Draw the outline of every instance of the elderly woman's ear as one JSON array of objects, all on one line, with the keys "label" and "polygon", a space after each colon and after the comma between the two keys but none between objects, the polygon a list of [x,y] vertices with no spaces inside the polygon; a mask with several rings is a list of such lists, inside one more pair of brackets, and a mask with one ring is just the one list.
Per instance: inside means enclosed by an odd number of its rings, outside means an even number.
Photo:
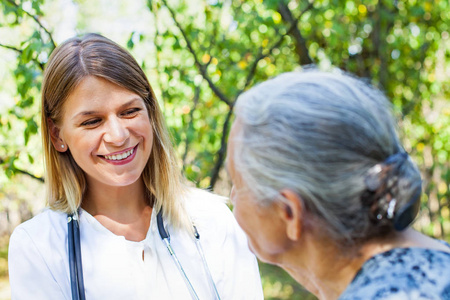
[{"label": "elderly woman's ear", "polygon": [[280,194],[284,199],[281,206],[279,206],[279,214],[281,219],[285,222],[286,226],[286,234],[289,239],[294,242],[299,240],[301,236],[302,230],[302,222],[304,211],[303,206],[303,202],[300,196],[295,192],[290,189],[281,189]]}]

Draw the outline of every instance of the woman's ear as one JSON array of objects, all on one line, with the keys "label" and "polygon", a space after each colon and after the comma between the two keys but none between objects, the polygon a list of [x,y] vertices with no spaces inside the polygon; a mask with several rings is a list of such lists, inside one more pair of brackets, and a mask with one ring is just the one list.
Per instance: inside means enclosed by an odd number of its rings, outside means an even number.
[{"label": "woman's ear", "polygon": [[286,225],[286,234],[289,239],[293,241],[297,241],[300,239],[302,231],[302,219],[304,212],[303,206],[303,202],[301,198],[298,194],[293,191],[289,189],[284,189],[279,192],[284,199],[282,203],[280,211],[281,217],[284,221]]},{"label": "woman's ear", "polygon": [[47,122],[50,134],[51,141],[57,152],[66,152],[67,150],[67,146],[60,137],[60,131],[59,129],[49,117],[47,120]]}]

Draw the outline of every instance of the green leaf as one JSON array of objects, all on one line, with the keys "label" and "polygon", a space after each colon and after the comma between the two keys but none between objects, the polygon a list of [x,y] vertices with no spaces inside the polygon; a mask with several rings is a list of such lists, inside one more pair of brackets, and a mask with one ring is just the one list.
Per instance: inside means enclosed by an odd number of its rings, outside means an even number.
[{"label": "green leaf", "polygon": [[27,123],[27,127],[31,134],[36,134],[38,131],[38,126],[36,122],[35,123],[34,119],[29,119]]},{"label": "green leaf", "polygon": [[31,46],[32,45],[28,45],[23,51],[21,56],[23,64],[27,64],[32,58],[34,52]]},{"label": "green leaf", "polygon": [[24,131],[24,144],[27,145],[29,141],[30,133],[30,131],[27,127]]},{"label": "green leaf", "polygon": [[153,11],[153,1],[151,0],[147,0],[147,6],[152,13]]},{"label": "green leaf", "polygon": [[37,15],[42,16],[43,14],[43,13],[40,8],[43,3],[43,1],[32,1],[32,7],[36,12]]},{"label": "green leaf", "polygon": [[134,30],[130,35],[130,36],[127,43],[127,48],[131,50],[131,49],[135,48],[134,47],[133,37],[135,33]]}]

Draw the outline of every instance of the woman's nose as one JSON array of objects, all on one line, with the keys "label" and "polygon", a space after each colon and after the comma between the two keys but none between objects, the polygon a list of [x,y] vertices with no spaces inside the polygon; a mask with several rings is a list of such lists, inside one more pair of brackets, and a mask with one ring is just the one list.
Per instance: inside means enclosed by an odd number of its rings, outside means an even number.
[{"label": "woman's nose", "polygon": [[127,128],[122,123],[120,119],[116,118],[112,118],[107,121],[107,123],[105,127],[104,141],[111,144],[119,146],[125,143],[129,136],[129,132]]}]

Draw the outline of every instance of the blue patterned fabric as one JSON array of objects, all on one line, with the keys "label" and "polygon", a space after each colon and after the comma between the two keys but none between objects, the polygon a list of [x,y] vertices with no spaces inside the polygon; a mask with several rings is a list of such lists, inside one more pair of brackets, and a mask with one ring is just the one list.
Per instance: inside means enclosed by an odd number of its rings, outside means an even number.
[{"label": "blue patterned fabric", "polygon": [[450,253],[434,250],[418,248],[396,248],[389,251],[376,255],[368,260],[364,264],[351,283],[339,298],[341,300],[376,300],[380,299],[399,300],[427,300],[431,299],[436,300],[450,300]]}]

